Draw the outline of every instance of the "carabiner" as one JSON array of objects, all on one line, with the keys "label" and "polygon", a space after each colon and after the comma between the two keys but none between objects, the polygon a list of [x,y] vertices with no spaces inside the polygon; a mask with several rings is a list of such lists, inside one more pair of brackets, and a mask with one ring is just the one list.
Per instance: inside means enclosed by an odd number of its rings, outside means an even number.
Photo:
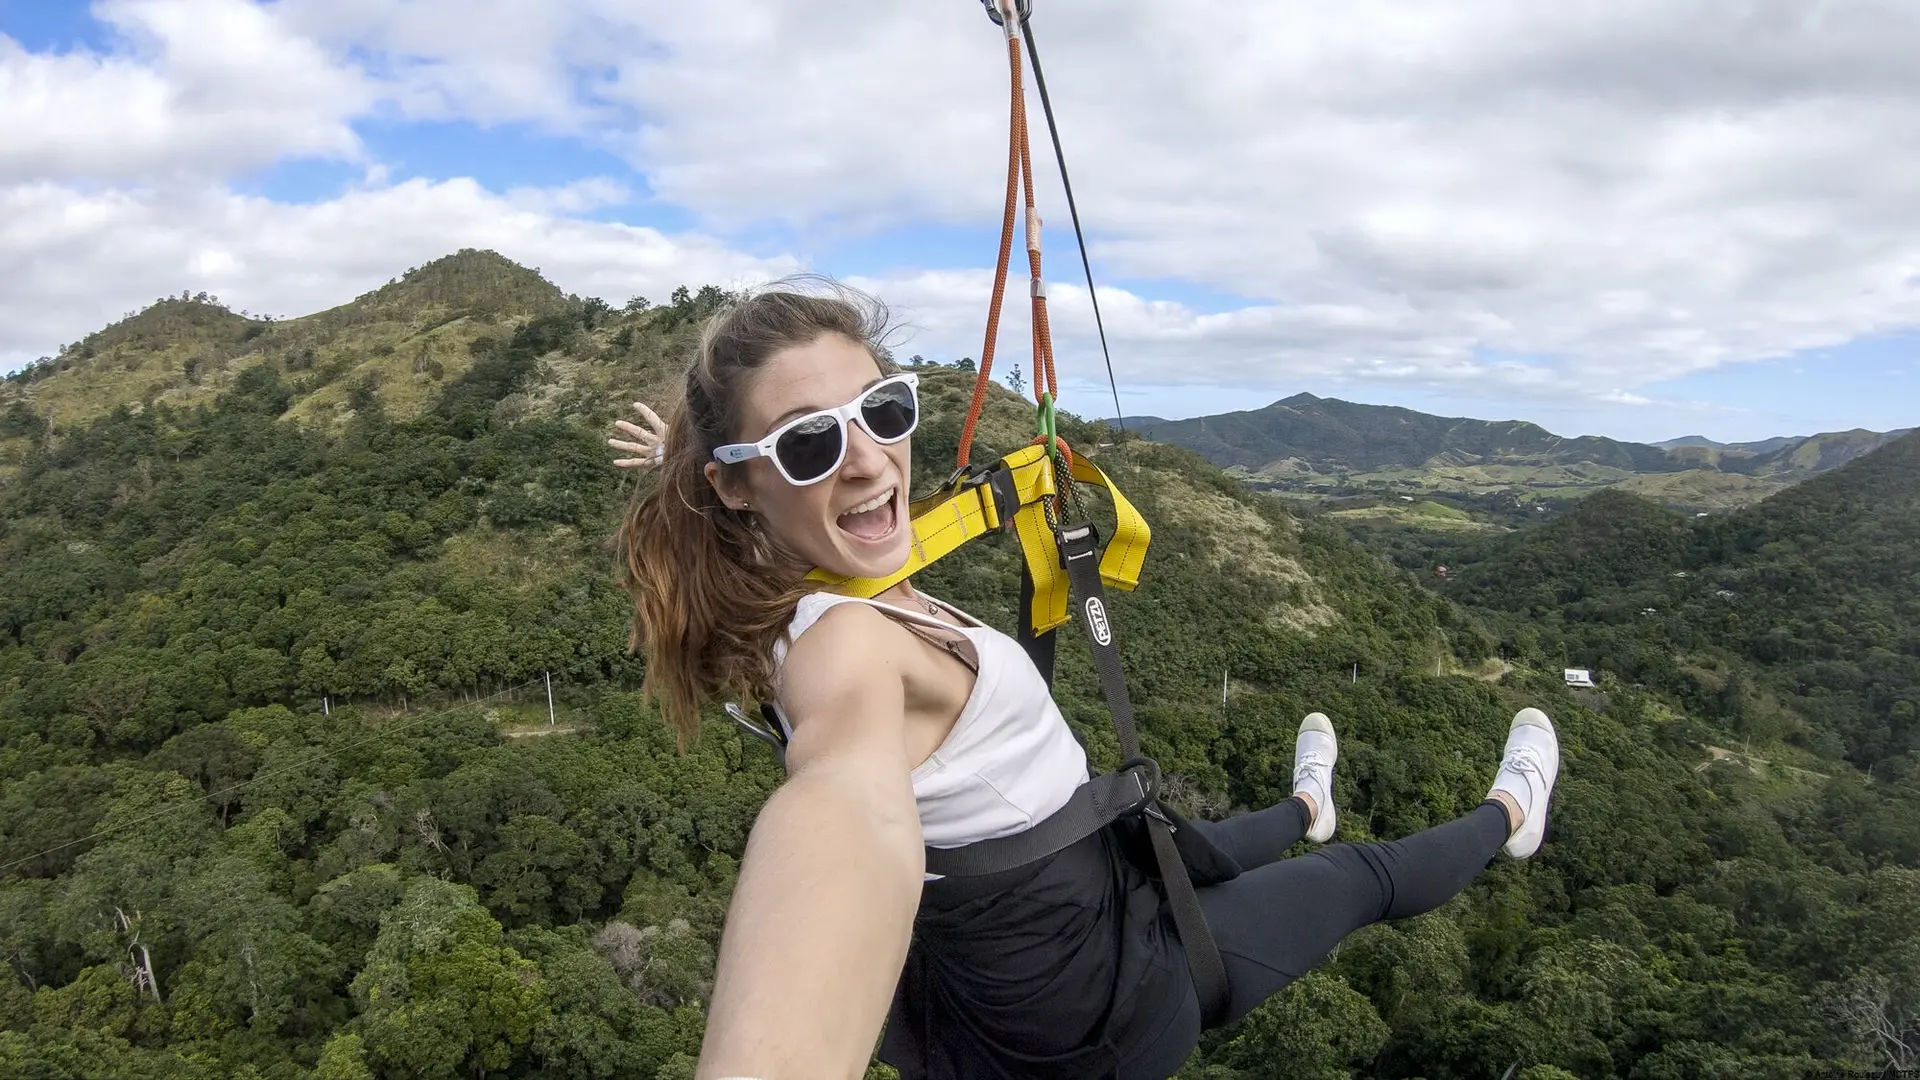
[{"label": "carabiner", "polygon": [[1004,4],[1013,6],[1019,22],[1023,25],[1029,20],[1031,12],[1031,0],[981,0],[990,19],[997,25],[1004,26],[1004,16],[1001,8]]}]

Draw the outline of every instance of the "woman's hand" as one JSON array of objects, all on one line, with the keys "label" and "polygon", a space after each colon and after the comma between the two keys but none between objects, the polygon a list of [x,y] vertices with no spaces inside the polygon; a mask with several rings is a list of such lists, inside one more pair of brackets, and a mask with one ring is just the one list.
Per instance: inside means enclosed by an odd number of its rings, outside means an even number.
[{"label": "woman's hand", "polygon": [[666,426],[661,420],[644,402],[631,403],[647,424],[646,429],[625,420],[616,420],[614,426],[620,431],[631,436],[631,440],[608,439],[607,444],[614,449],[629,452],[640,456],[613,460],[615,466],[625,468],[648,468],[659,464],[664,457]]}]

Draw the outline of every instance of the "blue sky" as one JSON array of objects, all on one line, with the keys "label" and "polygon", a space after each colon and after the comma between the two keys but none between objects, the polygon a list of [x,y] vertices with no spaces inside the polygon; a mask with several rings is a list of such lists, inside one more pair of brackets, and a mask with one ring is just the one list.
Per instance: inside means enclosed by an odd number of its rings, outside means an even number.
[{"label": "blue sky", "polygon": [[[1412,30],[1386,8],[1334,15],[1299,3],[1209,8],[1223,39],[1169,44],[1154,12],[1108,13],[1090,0],[1060,0],[1044,42],[1127,411],[1177,417],[1258,406],[1300,391],[1453,415],[1529,419],[1561,432],[1649,440],[1699,433],[1725,440],[1920,423],[1920,218],[1906,192],[1862,186],[1858,176],[1900,175],[1910,153],[1876,126],[1920,107],[1920,84],[1834,105],[1861,133],[1835,129],[1807,89],[1838,64],[1869,65],[1899,42],[1774,41],[1780,59],[1741,92],[1679,75],[1649,104],[1636,63],[1604,27],[1571,17],[1534,44],[1582,59],[1585,84],[1562,83],[1481,31],[1525,14],[1497,0],[1462,0],[1439,10],[1419,55],[1398,46]],[[390,5],[237,0],[0,1],[0,179],[0,282],[0,367],[14,368],[162,294],[203,287],[248,310],[294,316],[340,303],[408,267],[463,246],[494,247],[582,294],[664,296],[675,284],[741,284],[804,268],[855,280],[903,310],[916,331],[904,350],[943,359],[978,353],[1004,166],[1004,73],[995,39],[970,1],[884,11],[856,42],[827,33],[799,0],[735,0],[713,5],[504,2],[479,21],[453,0]],[[1060,361],[1076,412],[1112,411],[1049,146],[1036,158]],[[1697,52],[1684,12],[1636,11],[1645,40]],[[1026,291],[1018,253],[1002,350],[1020,356]],[[1344,73],[1356,54],[1375,78]],[[1535,108],[1487,107],[1522,95]]]},{"label": "blue sky", "polygon": [[99,49],[105,42],[104,30],[88,13],[86,4],[69,0],[0,0],[0,29],[28,50],[38,52],[71,50],[76,48]]}]

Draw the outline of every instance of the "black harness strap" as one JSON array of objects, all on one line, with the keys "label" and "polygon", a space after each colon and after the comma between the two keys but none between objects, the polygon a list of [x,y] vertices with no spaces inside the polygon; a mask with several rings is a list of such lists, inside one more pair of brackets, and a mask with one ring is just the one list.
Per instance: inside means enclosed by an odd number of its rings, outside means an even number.
[{"label": "black harness strap", "polygon": [[[1160,776],[1156,762],[1143,758],[1130,761],[1114,772],[1096,776],[1076,789],[1066,804],[1046,818],[1023,831],[1003,837],[973,842],[957,848],[925,847],[926,872],[949,877],[985,877],[1024,866],[1054,854],[1128,816],[1152,806],[1159,792]],[[771,747],[784,766],[787,739],[776,707],[767,702],[760,705],[762,722],[756,723],[735,703],[727,703],[726,712],[743,731]]]},{"label": "black harness strap", "polygon": [[1160,782],[1157,763],[1141,758],[1114,772],[1097,776],[1077,788],[1067,803],[1047,818],[1020,832],[997,838],[973,842],[957,848],[926,848],[926,871],[938,875],[972,877],[999,873],[1052,855],[1112,824],[1124,816],[1142,811],[1156,799]]},{"label": "black harness strap", "polygon": [[1016,615],[1016,640],[1032,661],[1051,691],[1055,670],[1055,631],[1051,630],[1034,635],[1027,613],[1031,610],[1034,593],[1034,584],[1030,572],[1023,561],[1020,574],[1019,606]]},{"label": "black harness strap", "polygon": [[[1091,523],[1061,527],[1057,534],[1069,581],[1079,601],[1081,620],[1089,636],[1095,665],[1114,725],[1123,759],[1141,759],[1142,752],[1098,566],[1098,537]],[[1160,810],[1156,802],[1146,807],[1145,824],[1178,933],[1185,948],[1203,1016],[1210,1027],[1224,1016],[1228,1000],[1228,984],[1224,965],[1207,924],[1184,860],[1175,845],[1172,822]]]}]

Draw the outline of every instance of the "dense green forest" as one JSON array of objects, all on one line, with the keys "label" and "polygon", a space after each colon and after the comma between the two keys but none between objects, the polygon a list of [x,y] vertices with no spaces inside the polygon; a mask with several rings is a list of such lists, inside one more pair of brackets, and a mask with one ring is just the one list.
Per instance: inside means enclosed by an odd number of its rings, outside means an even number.
[{"label": "dense green forest", "polygon": [[[503,260],[463,252],[334,311],[269,326],[196,298],[169,300],[9,382],[0,406],[0,851],[0,1076],[297,1079],[453,1077],[691,1078],[723,915],[748,827],[780,775],[769,754],[717,722],[684,754],[644,702],[605,543],[633,480],[608,466],[607,423],[669,379],[718,289],[682,290],[664,305],[567,297]],[[1914,769],[1914,513],[1894,515],[1877,476],[1917,476],[1910,439],[1727,522],[1580,512],[1481,552],[1444,597],[1325,523],[1302,520],[1191,454],[1067,417],[1062,434],[1099,457],[1156,530],[1143,588],[1113,602],[1146,740],[1187,810],[1213,816],[1285,796],[1299,715],[1321,708],[1340,725],[1342,839],[1391,838],[1451,818],[1479,801],[1514,708],[1538,703],[1556,716],[1567,756],[1548,845],[1533,861],[1498,860],[1465,895],[1432,916],[1357,934],[1323,967],[1232,1029],[1209,1035],[1184,1077],[1486,1077],[1780,1077],[1914,1062],[1920,1016],[1920,791]],[[1017,548],[983,541],[926,573],[923,587],[1010,629]],[[955,450],[969,376],[922,360],[929,415],[914,443],[918,483],[938,482]],[[1118,756],[1085,652],[1067,643],[1057,692],[1069,721],[1105,766]],[[1742,622],[1682,616],[1680,601],[1642,597],[1645,559],[1669,582],[1739,590]],[[994,395],[983,444],[1010,450],[1032,427],[1018,399]],[[1557,668],[1600,649],[1604,696],[1571,697]],[[1667,639],[1633,605],[1675,611]]]},{"label": "dense green forest", "polygon": [[1920,733],[1920,435],[1910,436],[1831,474],[1733,514],[1691,519],[1619,492],[1595,495],[1563,519],[1512,539],[1456,549],[1446,591],[1471,605],[1508,614],[1511,652],[1534,659],[1552,654],[1663,691],[1695,712],[1716,715],[1741,737],[1767,743],[1781,738],[1821,756],[1911,781]]}]

